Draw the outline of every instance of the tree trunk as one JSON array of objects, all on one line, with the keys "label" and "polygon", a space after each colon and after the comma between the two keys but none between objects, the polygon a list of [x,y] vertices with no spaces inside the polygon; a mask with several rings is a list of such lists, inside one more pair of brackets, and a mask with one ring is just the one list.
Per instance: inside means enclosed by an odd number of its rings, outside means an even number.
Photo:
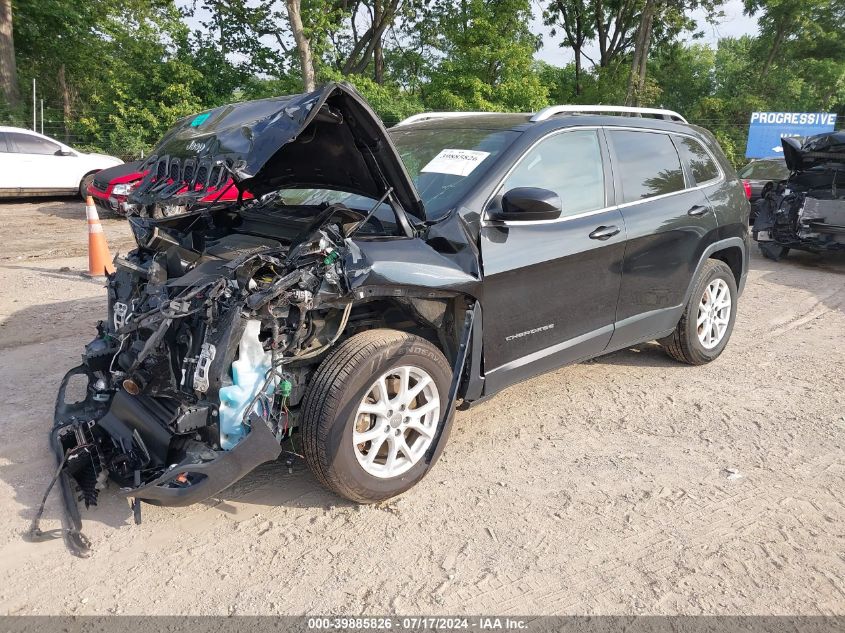
[{"label": "tree trunk", "polygon": [[769,53],[759,76],[760,81],[764,80],[780,48],[786,33],[786,18],[781,18],[778,22],[775,38]]},{"label": "tree trunk", "polygon": [[637,31],[631,68],[629,76],[625,101],[626,105],[639,105],[641,98],[640,94],[644,86],[648,51],[650,47],[650,43],[653,17],[655,10],[655,0],[647,0],[641,16],[640,24]]},{"label": "tree trunk", "polygon": [[582,63],[581,56],[581,51],[580,47],[575,49],[574,50],[575,80],[575,90],[576,96],[580,96],[582,92],[581,77],[581,67]]},{"label": "tree trunk", "polygon": [[635,88],[639,74],[639,70],[642,51],[642,37],[643,31],[641,27],[637,33],[631,66],[628,79],[625,102],[625,105],[633,105]]},{"label": "tree trunk", "polygon": [[[383,84],[384,80],[384,68],[383,45],[382,40],[383,36],[383,32],[376,35],[376,42],[373,50],[374,68],[374,79],[377,84]],[[374,0],[373,23],[378,25],[383,19],[383,6],[381,0]]]},{"label": "tree trunk", "polygon": [[374,51],[374,80],[379,84],[384,84],[384,71],[385,67],[384,62],[383,47],[380,39],[376,44]]},{"label": "tree trunk", "polygon": [[72,115],[72,96],[66,78],[65,64],[61,64],[59,68],[57,80],[62,97],[63,110],[64,142],[68,145],[70,141],[70,123]]},{"label": "tree trunk", "polygon": [[594,19],[600,53],[600,67],[605,67],[607,64],[607,35],[604,23],[604,10],[602,0],[597,0],[594,9]]},{"label": "tree trunk", "polygon": [[306,35],[304,29],[301,14],[301,0],[285,0],[289,19],[295,42],[298,50],[303,83],[306,92],[310,92],[316,89],[315,71],[314,69],[313,58],[310,41]]},{"label": "tree trunk", "polygon": [[643,50],[641,56],[638,83],[638,87],[634,104],[638,106],[642,105],[642,96],[645,90],[645,83],[647,72],[647,65],[652,35],[654,16],[653,10],[649,17],[645,33],[643,44]]},{"label": "tree trunk", "polygon": [[0,88],[6,101],[11,108],[15,109],[20,106],[20,95],[19,91],[14,47],[12,5],[11,0],[0,0]]}]

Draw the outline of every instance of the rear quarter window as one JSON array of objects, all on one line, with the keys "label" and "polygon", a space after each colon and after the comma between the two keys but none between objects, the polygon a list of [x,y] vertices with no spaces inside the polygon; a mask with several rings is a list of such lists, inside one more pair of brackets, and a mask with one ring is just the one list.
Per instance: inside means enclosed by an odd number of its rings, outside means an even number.
[{"label": "rear quarter window", "polygon": [[715,180],[719,177],[719,172],[718,168],[709,154],[700,142],[692,138],[674,135],[673,138],[680,155],[693,178],[696,184],[699,185]]},{"label": "rear quarter window", "polygon": [[685,186],[684,177],[679,156],[668,134],[656,132],[646,132],[622,130],[609,130],[608,135],[613,146],[616,159],[615,169],[620,175],[623,202],[633,202],[683,190]]}]

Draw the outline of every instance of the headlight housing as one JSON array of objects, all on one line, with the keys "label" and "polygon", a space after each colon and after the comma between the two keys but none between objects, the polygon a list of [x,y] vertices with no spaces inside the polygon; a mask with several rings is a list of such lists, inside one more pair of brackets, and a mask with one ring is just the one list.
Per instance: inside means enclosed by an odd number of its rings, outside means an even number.
[{"label": "headlight housing", "polygon": [[115,184],[112,190],[112,194],[117,195],[128,195],[132,190],[135,186],[135,183],[128,183],[124,184]]}]

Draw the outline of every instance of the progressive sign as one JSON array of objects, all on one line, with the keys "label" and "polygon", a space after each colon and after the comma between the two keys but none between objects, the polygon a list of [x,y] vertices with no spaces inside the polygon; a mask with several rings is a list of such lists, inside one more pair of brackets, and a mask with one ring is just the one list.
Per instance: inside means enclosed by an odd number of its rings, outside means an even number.
[{"label": "progressive sign", "polygon": [[836,113],[754,112],[751,116],[746,152],[746,158],[768,158],[782,156],[783,151],[780,140],[784,137],[801,137],[834,131],[836,120]]}]

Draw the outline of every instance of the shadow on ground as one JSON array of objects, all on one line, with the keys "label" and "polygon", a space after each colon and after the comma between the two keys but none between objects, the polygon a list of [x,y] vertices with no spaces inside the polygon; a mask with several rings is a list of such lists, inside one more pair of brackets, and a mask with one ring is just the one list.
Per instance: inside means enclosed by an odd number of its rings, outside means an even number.
[{"label": "shadow on ground", "polygon": [[[104,293],[99,297],[92,297],[42,305],[28,306],[6,317],[0,324],[0,350],[38,343],[48,343],[57,339],[72,336],[79,336],[81,354],[83,345],[96,335],[96,322],[105,317],[106,307],[106,298]],[[63,273],[59,271],[48,271],[58,277],[68,274],[75,279],[79,278],[78,273]],[[103,284],[102,280],[94,280],[90,283]]]},{"label": "shadow on ground", "polygon": [[845,252],[821,254],[797,251],[791,251],[787,257],[777,262],[766,259],[757,253],[752,259],[752,268],[764,271],[762,279],[769,283],[811,292],[817,300],[830,310],[835,310],[845,313],[845,265]]}]

